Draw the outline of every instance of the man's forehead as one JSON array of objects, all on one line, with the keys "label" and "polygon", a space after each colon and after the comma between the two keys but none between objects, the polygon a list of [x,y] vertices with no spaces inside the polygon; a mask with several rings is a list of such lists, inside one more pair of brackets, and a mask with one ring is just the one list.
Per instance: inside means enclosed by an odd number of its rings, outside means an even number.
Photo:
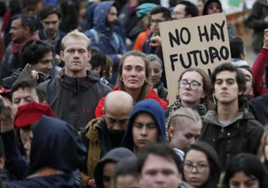
[{"label": "man's forehead", "polygon": [[223,72],[218,73],[216,77],[216,79],[226,79],[224,80],[229,79],[236,79],[236,72],[225,71],[221,71]]},{"label": "man's forehead", "polygon": [[18,90],[14,91],[12,95],[14,99],[15,95],[16,97],[19,96],[17,97],[22,96],[27,96],[38,95],[36,94],[36,90],[35,88],[31,88],[25,87],[27,88],[19,88]]}]

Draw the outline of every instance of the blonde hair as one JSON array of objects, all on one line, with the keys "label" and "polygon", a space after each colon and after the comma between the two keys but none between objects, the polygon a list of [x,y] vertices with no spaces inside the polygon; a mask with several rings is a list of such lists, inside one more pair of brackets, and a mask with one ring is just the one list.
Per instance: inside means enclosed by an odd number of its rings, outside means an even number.
[{"label": "blonde hair", "polygon": [[261,144],[259,150],[259,154],[261,162],[263,163],[267,171],[268,169],[268,162],[265,156],[265,151],[266,141],[268,134],[268,126],[265,126],[265,130],[264,132],[261,140]]},{"label": "blonde hair", "polygon": [[84,33],[80,32],[76,29],[77,30],[74,30],[70,32],[65,36],[64,36],[62,40],[61,45],[62,50],[64,50],[65,46],[64,45],[67,40],[71,37],[83,39],[84,40],[88,43],[87,50],[90,51],[90,42],[91,42],[90,40]]},{"label": "blonde hair", "polygon": [[[166,124],[167,128],[166,130],[168,130],[171,126],[176,130],[180,129],[180,127],[186,124],[189,120],[193,121],[196,125],[202,126],[202,123],[201,118],[197,112],[190,108],[181,107],[181,108],[173,112],[168,119]],[[169,139],[170,140],[169,134],[167,135]]]}]

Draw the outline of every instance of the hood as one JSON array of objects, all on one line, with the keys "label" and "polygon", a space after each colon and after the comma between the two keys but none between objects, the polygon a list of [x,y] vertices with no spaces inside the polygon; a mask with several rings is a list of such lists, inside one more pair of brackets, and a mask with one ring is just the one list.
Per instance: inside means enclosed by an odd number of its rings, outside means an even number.
[{"label": "hood", "polygon": [[122,142],[122,146],[132,150],[134,149],[134,144],[133,139],[132,128],[135,117],[140,113],[145,112],[151,115],[155,121],[158,129],[158,133],[160,140],[165,141],[166,141],[166,135],[165,120],[165,116],[163,108],[161,106],[156,100],[152,99],[147,99],[137,103],[132,110],[130,116],[128,124],[127,129],[123,138]]},{"label": "hood", "polygon": [[116,162],[116,163],[125,158],[131,157],[135,157],[134,153],[127,149],[122,147],[117,148],[113,149],[110,151],[105,155],[103,157],[97,164],[95,168],[94,174],[95,184],[96,182],[96,187],[100,188],[104,188],[103,183],[103,167],[106,162]]},{"label": "hood", "polygon": [[208,15],[208,8],[211,3],[214,2],[218,3],[220,6],[220,12],[224,11],[222,9],[222,5],[220,1],[221,0],[207,0],[204,6],[203,13],[203,15]]},{"label": "hood", "polygon": [[[250,112],[249,111],[247,107],[246,109],[246,104],[242,104],[241,106],[240,104],[239,110],[236,115],[232,120],[227,126],[234,124],[236,121],[243,120],[255,120],[255,119],[254,115]],[[221,125],[218,119],[217,112],[217,105],[215,105],[212,110],[209,110],[206,114],[203,119],[204,122],[214,124],[220,126],[222,126]]]},{"label": "hood", "polygon": [[32,127],[33,137],[31,146],[29,170],[29,175],[30,175],[43,168],[48,167],[63,171],[68,173],[73,171],[81,167],[85,163],[87,151],[81,140],[79,136],[73,127],[62,120],[50,117],[43,116],[37,124]]},{"label": "hood", "polygon": [[111,7],[114,3],[114,1],[104,1],[106,2],[101,2],[97,4],[96,8],[94,10],[94,16],[93,23],[94,21],[94,26],[93,28],[97,31],[104,34],[112,34],[112,28],[111,28],[106,25],[107,23],[107,16],[109,11]]},{"label": "hood", "polygon": [[244,66],[248,66],[248,65],[247,61],[237,58],[232,58],[231,62],[232,62],[233,65],[237,67]]}]

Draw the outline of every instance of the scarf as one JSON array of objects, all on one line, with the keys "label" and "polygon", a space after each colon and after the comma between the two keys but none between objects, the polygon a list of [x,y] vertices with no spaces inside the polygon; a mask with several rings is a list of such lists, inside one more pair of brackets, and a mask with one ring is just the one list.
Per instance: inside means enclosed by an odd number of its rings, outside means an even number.
[{"label": "scarf", "polygon": [[[197,111],[200,116],[202,116],[206,114],[207,110],[206,104],[205,103],[201,103],[197,105],[193,110]],[[180,108],[183,107],[180,101],[178,100],[173,104],[171,105],[169,109],[170,109],[169,112],[169,116],[175,111]]]}]

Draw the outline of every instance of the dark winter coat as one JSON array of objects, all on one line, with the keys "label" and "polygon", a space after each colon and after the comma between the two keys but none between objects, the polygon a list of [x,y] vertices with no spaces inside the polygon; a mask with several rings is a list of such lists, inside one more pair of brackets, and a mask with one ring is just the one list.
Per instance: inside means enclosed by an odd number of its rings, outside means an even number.
[{"label": "dark winter coat", "polygon": [[243,152],[248,153],[257,154],[259,148],[260,140],[264,131],[262,126],[246,108],[242,106],[230,124],[224,127],[223,128],[218,120],[216,108],[208,111],[203,120],[203,126],[201,132],[200,139],[208,143],[214,148],[218,155],[220,162],[222,171],[224,170],[229,161],[236,155]]},{"label": "dark winter coat", "polygon": [[93,71],[91,72],[87,71],[87,77],[79,78],[72,78],[64,74],[64,69],[60,74],[58,78],[54,78],[48,81],[39,84],[43,87],[47,94],[47,102],[51,107],[53,111],[60,119],[64,120],[74,126],[77,130],[84,129],[84,128],[88,122],[95,118],[94,112],[99,100],[103,97],[107,95],[111,90],[109,87],[99,82],[99,75]]}]

